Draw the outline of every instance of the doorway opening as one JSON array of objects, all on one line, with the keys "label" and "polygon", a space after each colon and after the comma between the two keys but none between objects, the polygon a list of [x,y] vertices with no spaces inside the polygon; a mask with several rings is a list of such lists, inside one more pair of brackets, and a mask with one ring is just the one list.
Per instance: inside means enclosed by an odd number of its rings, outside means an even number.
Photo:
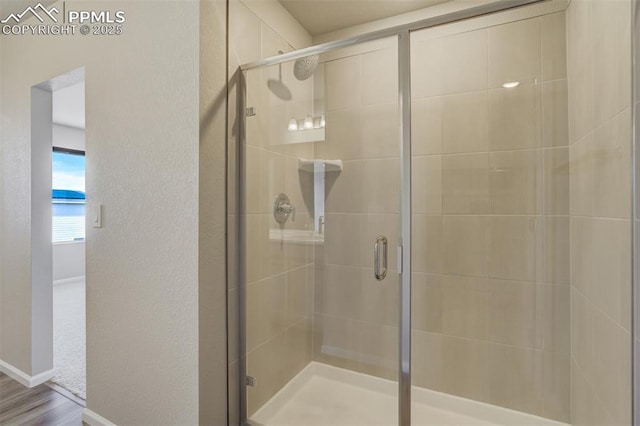
[{"label": "doorway opening", "polygon": [[85,131],[84,79],[71,85],[52,91],[52,190],[51,194],[52,212],[52,225],[51,240],[52,244],[53,312],[53,349],[55,373],[52,382],[82,399],[86,399],[86,315],[85,238]]}]

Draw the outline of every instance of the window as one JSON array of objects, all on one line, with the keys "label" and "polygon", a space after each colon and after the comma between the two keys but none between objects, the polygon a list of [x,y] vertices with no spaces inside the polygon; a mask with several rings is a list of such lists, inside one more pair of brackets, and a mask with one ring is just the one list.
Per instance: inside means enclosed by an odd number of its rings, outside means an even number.
[{"label": "window", "polygon": [[53,147],[52,182],[52,243],[78,241],[83,241],[85,237],[85,156],[84,152]]}]

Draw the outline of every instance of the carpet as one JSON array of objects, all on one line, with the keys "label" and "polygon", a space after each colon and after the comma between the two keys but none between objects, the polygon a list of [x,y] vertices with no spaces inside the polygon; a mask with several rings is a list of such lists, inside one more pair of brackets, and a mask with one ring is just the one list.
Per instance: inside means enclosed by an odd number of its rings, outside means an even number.
[{"label": "carpet", "polygon": [[71,282],[53,285],[54,365],[56,373],[52,381],[68,390],[82,399],[86,399],[86,337],[85,282],[84,278]]}]

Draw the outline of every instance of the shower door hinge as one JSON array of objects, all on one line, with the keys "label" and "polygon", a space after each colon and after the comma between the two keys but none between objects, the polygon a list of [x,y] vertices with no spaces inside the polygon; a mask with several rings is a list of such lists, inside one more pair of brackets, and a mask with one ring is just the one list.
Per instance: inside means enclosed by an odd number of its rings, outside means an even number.
[{"label": "shower door hinge", "polygon": [[257,379],[254,377],[250,376],[246,376],[245,379],[245,384],[246,386],[255,387],[257,386]]},{"label": "shower door hinge", "polygon": [[248,117],[255,116],[256,114],[255,108],[253,107],[250,107],[246,108],[246,116]]},{"label": "shower door hinge", "polygon": [[403,264],[403,250],[402,246],[398,246],[397,249],[397,268],[398,274],[402,274]]}]

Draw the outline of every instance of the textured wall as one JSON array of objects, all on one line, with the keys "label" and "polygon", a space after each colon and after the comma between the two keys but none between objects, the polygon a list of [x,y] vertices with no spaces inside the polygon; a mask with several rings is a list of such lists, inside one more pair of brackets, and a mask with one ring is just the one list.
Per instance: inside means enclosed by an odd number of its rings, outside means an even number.
[{"label": "textured wall", "polygon": [[571,193],[571,318],[572,424],[630,424],[630,307],[630,181],[631,92],[630,83],[630,27],[631,5],[630,1],[572,0],[567,12]]},{"label": "textured wall", "polygon": [[88,205],[104,204],[103,229],[89,228],[87,238],[87,354],[88,408],[118,424],[198,424],[198,15],[198,2],[153,2],[152,20],[149,13],[149,2],[91,2],[90,9],[124,9],[127,14],[126,31],[121,37],[3,37],[2,68],[3,163],[0,168],[3,177],[1,314],[2,337],[0,358],[30,373],[29,359],[30,253],[30,186],[29,99],[31,86],[79,67],[85,67],[86,82],[87,160]]}]

